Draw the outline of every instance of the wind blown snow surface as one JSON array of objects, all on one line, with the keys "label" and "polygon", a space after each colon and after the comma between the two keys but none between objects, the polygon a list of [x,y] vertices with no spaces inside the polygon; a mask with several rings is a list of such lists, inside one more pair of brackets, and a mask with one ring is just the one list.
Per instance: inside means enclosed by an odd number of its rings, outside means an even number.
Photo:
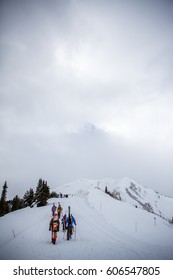
[{"label": "wind blown snow surface", "polygon": [[[71,260],[104,260],[109,259],[130,260],[168,259],[173,260],[173,224],[169,223],[169,219],[173,217],[173,198],[167,197],[158,193],[151,189],[142,186],[127,178],[118,181],[107,179],[98,181],[94,180],[81,180],[55,189],[56,192],[61,192],[64,194],[69,194],[68,198],[55,198],[49,199],[47,206],[41,207],[25,208],[8,214],[0,218],[0,259],[3,260],[35,259],[40,260],[50,259]],[[77,223],[76,230],[71,241],[67,241],[66,236],[60,228],[56,245],[51,244],[51,234],[49,231],[49,222],[51,218],[51,208],[53,203],[58,204],[59,201],[63,208],[63,214],[67,211],[69,205]],[[105,186],[107,186],[108,190],[121,200],[116,199],[105,193]]]}]

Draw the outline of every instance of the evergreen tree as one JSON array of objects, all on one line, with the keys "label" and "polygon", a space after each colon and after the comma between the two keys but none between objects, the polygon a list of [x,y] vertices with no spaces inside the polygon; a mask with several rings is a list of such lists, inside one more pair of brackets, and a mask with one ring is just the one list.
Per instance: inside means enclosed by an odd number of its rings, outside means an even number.
[{"label": "evergreen tree", "polygon": [[19,209],[25,208],[26,207],[24,201],[24,199],[22,198],[20,198],[20,204]]},{"label": "evergreen tree", "polygon": [[45,206],[47,203],[47,201],[50,197],[50,189],[48,185],[47,186],[47,181],[43,181],[43,195],[42,200]]},{"label": "evergreen tree", "polygon": [[50,198],[58,198],[58,194],[54,191],[53,190],[50,194]]},{"label": "evergreen tree", "polygon": [[15,211],[22,208],[21,205],[22,203],[20,202],[22,202],[19,196],[17,195],[13,198],[12,203],[11,211]]},{"label": "evergreen tree", "polygon": [[40,178],[37,185],[36,190],[35,197],[37,205],[38,205],[39,202],[40,204],[42,191],[43,182],[41,178]]},{"label": "evergreen tree", "polygon": [[7,191],[8,185],[7,187],[7,182],[5,181],[2,192],[0,202],[0,216],[2,216],[8,213],[9,213],[9,207],[8,203],[6,199],[7,199]]},{"label": "evergreen tree", "polygon": [[24,199],[24,203],[25,207],[29,206],[33,206],[32,205],[35,199],[35,196],[34,191],[31,187],[30,190],[25,192],[23,199]]},{"label": "evergreen tree", "polygon": [[42,180],[43,179],[39,179],[38,186],[37,184],[36,192],[35,196],[37,205],[38,207],[41,206],[45,206],[47,204],[47,200],[48,200],[50,196],[50,192],[49,187],[47,184],[47,182]]}]

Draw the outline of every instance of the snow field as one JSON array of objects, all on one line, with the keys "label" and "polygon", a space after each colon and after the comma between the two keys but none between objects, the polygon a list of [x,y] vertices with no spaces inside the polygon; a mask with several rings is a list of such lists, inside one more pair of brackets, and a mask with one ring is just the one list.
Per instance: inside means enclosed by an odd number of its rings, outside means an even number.
[{"label": "snow field", "polygon": [[[73,260],[84,260],[99,259],[97,260],[116,259],[173,259],[173,226],[160,217],[139,208],[135,208],[132,204],[117,200],[106,194],[103,190],[95,187],[95,182],[91,181],[82,180],[57,189],[61,192],[71,194],[68,198],[54,198],[50,199],[48,205],[43,207],[25,208],[8,214],[0,218],[0,259],[33,259],[42,260],[46,259]],[[56,245],[51,244],[51,234],[49,231],[49,222],[51,218],[51,208],[53,203],[58,204],[59,201],[63,208],[63,213],[67,212],[69,205],[71,208],[71,212],[74,216],[77,223],[76,230],[71,241],[67,241],[61,227],[58,236]]]}]

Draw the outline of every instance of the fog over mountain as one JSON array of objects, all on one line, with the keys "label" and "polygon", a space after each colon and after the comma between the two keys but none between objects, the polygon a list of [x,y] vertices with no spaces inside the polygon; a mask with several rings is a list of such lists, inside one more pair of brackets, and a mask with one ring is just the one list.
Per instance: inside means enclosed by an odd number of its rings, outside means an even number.
[{"label": "fog over mountain", "polygon": [[113,178],[130,177],[147,186],[167,195],[173,196],[173,150],[172,146],[173,132],[173,71],[172,67],[173,63],[173,28],[173,1],[165,0],[142,1],[126,0],[85,0],[81,1],[77,0],[37,0],[1,0],[0,5],[0,51],[1,55],[0,76],[0,185],[7,181],[9,187],[8,194],[10,198],[17,194],[22,196],[28,187],[34,187],[40,178],[46,178],[52,187],[57,187],[63,184],[83,178],[95,179],[109,177]]}]

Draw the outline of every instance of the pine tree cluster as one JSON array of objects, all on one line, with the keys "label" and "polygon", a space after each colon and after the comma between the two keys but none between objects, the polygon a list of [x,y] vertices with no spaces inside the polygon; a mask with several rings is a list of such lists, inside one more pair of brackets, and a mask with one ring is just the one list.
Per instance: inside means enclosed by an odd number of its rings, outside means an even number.
[{"label": "pine tree cluster", "polygon": [[7,200],[7,188],[8,190],[7,182],[4,183],[0,200],[0,216],[3,216],[8,213],[22,208],[29,207],[33,207],[35,204],[37,207],[44,206],[47,204],[47,200],[51,197],[50,190],[49,185],[48,187],[47,181],[43,180],[40,178],[36,187],[36,188],[35,192],[33,188],[31,188],[25,192],[25,193],[22,199],[17,195],[11,200]]},{"label": "pine tree cluster", "polygon": [[37,204],[38,207],[43,206],[45,206],[47,203],[48,198],[50,197],[50,193],[49,188],[47,184],[47,181],[45,181],[41,179],[40,178],[36,189],[35,198],[35,200]]}]

